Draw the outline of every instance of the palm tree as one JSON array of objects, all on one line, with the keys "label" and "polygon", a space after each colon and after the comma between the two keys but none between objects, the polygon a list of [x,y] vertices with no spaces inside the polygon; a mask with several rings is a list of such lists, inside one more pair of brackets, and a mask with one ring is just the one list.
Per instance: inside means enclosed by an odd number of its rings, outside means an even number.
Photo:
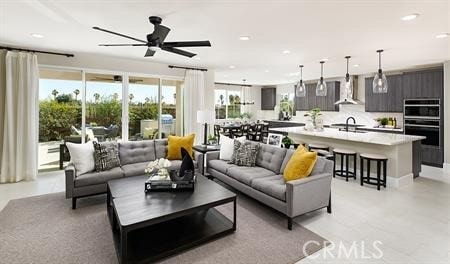
[{"label": "palm tree", "polygon": [[234,95],[230,94],[229,97],[229,104],[234,104],[235,99]]},{"label": "palm tree", "polygon": [[100,98],[100,94],[96,93],[93,93],[95,94],[93,95],[96,103],[98,102]]},{"label": "palm tree", "polygon": [[134,98],[134,96],[131,92],[129,95],[129,98],[130,104],[131,102]]},{"label": "palm tree", "polygon": [[148,97],[145,98],[145,102],[147,105],[150,101],[150,98]]},{"label": "palm tree", "polygon": [[77,100],[77,98],[80,93],[80,91],[81,90],[78,89],[74,90],[75,98],[76,102]]},{"label": "palm tree", "polygon": [[60,93],[55,89],[52,91],[52,95],[53,95],[55,100],[56,100],[56,96]]},{"label": "palm tree", "polygon": [[118,93],[114,93],[113,95],[113,99],[117,101],[119,97],[119,94]]},{"label": "palm tree", "polygon": [[220,94],[219,98],[221,106],[222,105],[224,104],[224,98],[223,94]]}]

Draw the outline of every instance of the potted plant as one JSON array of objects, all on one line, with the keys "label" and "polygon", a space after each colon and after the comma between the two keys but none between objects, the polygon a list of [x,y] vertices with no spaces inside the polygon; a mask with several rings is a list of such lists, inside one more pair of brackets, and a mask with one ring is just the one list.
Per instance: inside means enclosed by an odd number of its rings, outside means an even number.
[{"label": "potted plant", "polygon": [[309,113],[304,114],[305,117],[310,117],[313,124],[314,128],[316,128],[316,121],[317,117],[322,115],[321,112],[320,108],[314,108],[310,110]]},{"label": "potted plant", "polygon": [[282,140],[282,142],[285,148],[289,149],[291,145],[294,145],[294,143],[292,139],[287,136],[285,136]]},{"label": "potted plant", "polygon": [[211,145],[217,145],[217,137],[215,135],[209,134],[208,137],[208,144]]},{"label": "potted plant", "polygon": [[380,122],[381,126],[385,127],[388,123],[389,119],[388,121],[388,118],[384,117],[382,118],[381,118]]}]

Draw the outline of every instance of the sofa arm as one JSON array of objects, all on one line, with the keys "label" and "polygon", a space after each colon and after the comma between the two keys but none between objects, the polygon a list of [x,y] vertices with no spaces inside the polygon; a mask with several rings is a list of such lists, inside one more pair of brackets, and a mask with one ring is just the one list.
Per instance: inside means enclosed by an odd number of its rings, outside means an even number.
[{"label": "sofa arm", "polygon": [[76,176],[76,171],[74,165],[71,163],[67,165],[65,169],[66,193],[66,198],[72,198],[73,196],[74,185],[74,181]]},{"label": "sofa arm", "polygon": [[203,161],[204,163],[204,154],[199,152],[194,152],[194,158],[197,162],[197,166],[196,169],[199,169],[197,170],[202,171],[201,168],[203,168],[204,164]]},{"label": "sofa arm", "polygon": [[206,159],[206,161],[207,165],[210,160],[215,160],[219,159],[219,155],[220,151],[209,151],[211,152],[207,152]]},{"label": "sofa arm", "polygon": [[331,173],[315,174],[302,179],[290,181],[286,183],[286,191],[287,213],[288,217],[293,217],[315,210],[328,206],[330,197],[332,175]]}]

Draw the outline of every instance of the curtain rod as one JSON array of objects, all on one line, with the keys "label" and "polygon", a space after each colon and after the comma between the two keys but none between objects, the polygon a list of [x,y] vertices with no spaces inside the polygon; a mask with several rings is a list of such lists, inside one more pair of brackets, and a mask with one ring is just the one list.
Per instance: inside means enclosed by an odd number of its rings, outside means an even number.
[{"label": "curtain rod", "polygon": [[43,51],[27,49],[17,48],[12,47],[0,46],[0,49],[5,49],[9,51],[14,51],[12,50],[19,51],[32,52],[37,53],[41,53],[45,54],[56,55],[70,57],[74,57],[74,55],[73,54],[63,53],[53,52]]},{"label": "curtain rod", "polygon": [[247,87],[252,87],[252,85],[244,84],[237,84],[229,83],[215,82],[215,84],[220,85],[236,86]]},{"label": "curtain rod", "polygon": [[207,71],[207,69],[201,68],[196,68],[186,67],[178,66],[170,65],[167,67],[172,68],[182,69],[191,70],[196,70],[203,71]]}]

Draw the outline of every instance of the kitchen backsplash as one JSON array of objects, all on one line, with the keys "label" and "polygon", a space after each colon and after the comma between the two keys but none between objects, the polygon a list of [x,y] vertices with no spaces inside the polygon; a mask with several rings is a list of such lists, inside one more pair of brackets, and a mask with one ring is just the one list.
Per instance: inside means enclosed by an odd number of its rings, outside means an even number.
[{"label": "kitchen backsplash", "polygon": [[[381,113],[365,112],[365,105],[340,105],[340,112],[334,112],[330,111],[322,112],[322,116],[325,125],[337,123],[344,123],[349,116],[353,116],[356,120],[356,124],[364,125],[372,127],[378,124],[374,119],[385,117],[395,117],[397,121],[397,125],[402,128],[403,124],[403,113]],[[268,120],[273,119],[278,119],[278,114],[274,111],[265,111],[261,110],[256,112],[255,119],[264,119]],[[297,111],[295,116],[292,117],[291,121],[297,121],[302,123],[306,122],[308,117],[303,116],[307,111]]]}]

